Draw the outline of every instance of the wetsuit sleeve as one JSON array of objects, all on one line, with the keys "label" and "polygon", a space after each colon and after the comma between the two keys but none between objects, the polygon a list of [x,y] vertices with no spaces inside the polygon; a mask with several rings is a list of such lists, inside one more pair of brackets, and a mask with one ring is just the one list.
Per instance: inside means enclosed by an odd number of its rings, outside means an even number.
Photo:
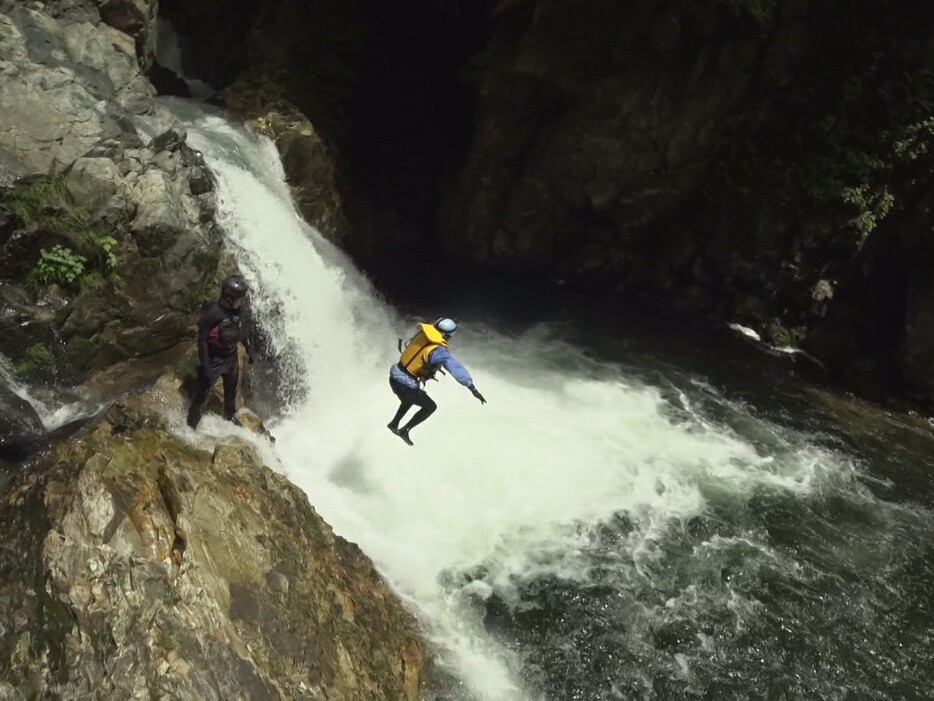
[{"label": "wetsuit sleeve", "polygon": [[470,387],[474,384],[472,378],[466,367],[454,356],[446,348],[440,347],[433,351],[429,357],[429,363],[433,366],[442,366],[457,382],[466,387]]},{"label": "wetsuit sleeve", "polygon": [[206,374],[210,369],[210,357],[208,347],[208,341],[211,331],[221,322],[221,318],[212,305],[204,309],[199,318],[197,339],[200,365]]},{"label": "wetsuit sleeve", "polygon": [[253,356],[252,339],[253,324],[252,323],[252,311],[250,307],[246,306],[241,315],[242,343],[249,359],[252,361]]}]

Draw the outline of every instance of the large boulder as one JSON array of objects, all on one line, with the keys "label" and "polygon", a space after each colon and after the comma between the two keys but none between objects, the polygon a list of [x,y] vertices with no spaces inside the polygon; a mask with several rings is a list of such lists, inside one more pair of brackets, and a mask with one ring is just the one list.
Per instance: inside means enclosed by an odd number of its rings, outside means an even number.
[{"label": "large boulder", "polygon": [[242,79],[226,89],[220,97],[229,109],[250,119],[255,129],[275,142],[295,202],[306,221],[330,240],[342,246],[353,245],[345,197],[340,177],[340,168],[334,152],[334,146],[326,143],[307,117],[300,112],[290,101],[280,96],[273,100],[268,88],[250,79]]},{"label": "large boulder", "polygon": [[298,488],[264,466],[254,450],[243,443],[219,444],[212,454],[186,444],[169,433],[146,403],[130,401],[116,406],[84,437],[56,447],[50,456],[11,484],[0,499],[0,525],[7,536],[0,560],[0,674],[13,698],[63,698],[282,699],[417,699],[427,656],[414,622],[357,547],[334,535]]},{"label": "large boulder", "polygon": [[158,0],[98,0],[100,16],[103,21],[121,33],[132,38],[135,42],[139,59],[144,70],[148,70],[152,65],[156,42],[156,28],[158,12]]},{"label": "large boulder", "polygon": [[124,115],[145,113],[153,108],[154,91],[140,74],[135,60],[117,49],[107,32],[89,23],[66,24],[36,10],[13,3],[0,4],[0,165],[0,184],[8,183],[12,178],[39,173],[60,172],[103,139],[116,138],[134,131]]}]

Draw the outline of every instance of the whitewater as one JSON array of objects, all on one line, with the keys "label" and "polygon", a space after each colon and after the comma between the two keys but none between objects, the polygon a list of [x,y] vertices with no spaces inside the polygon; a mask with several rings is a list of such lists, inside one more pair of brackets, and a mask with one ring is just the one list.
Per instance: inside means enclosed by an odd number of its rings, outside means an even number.
[{"label": "whitewater", "polygon": [[[265,327],[284,378],[283,414],[272,422],[277,444],[263,449],[268,461],[306,492],[311,503],[339,534],[359,544],[422,624],[444,671],[454,680],[448,697],[484,700],[629,698],[625,688],[649,692],[653,682],[647,677],[622,684],[621,675],[647,669],[690,685],[700,653],[716,655],[714,628],[740,631],[754,626],[762,604],[735,582],[684,575],[724,555],[738,562],[772,563],[776,571],[801,572],[801,565],[773,545],[761,526],[744,522],[694,536],[690,548],[679,545],[696,524],[723,521],[723,513],[766,495],[798,504],[833,489],[866,498],[854,477],[856,467],[848,457],[748,414],[709,387],[696,383],[693,390],[641,381],[616,364],[599,361],[543,324],[503,331],[476,321],[463,322],[451,349],[466,364],[489,403],[482,406],[450,377],[428,388],[440,410],[412,434],[416,447],[407,446],[385,428],[398,403],[388,387],[388,367],[397,359],[396,340],[411,335],[416,318],[405,318],[384,302],[349,260],[300,217],[293,205],[276,149],[270,141],[220,116],[176,105],[194,147],[201,151],[217,178],[218,221],[251,287],[254,315]],[[645,647],[647,626],[655,632],[676,617],[697,624],[680,647],[659,655]],[[613,644],[598,668],[573,651],[587,634]],[[742,432],[698,409],[698,394],[741,417],[749,429]],[[579,675],[596,675],[595,683],[565,680],[548,665],[591,665]],[[424,318],[447,315],[425,293]],[[555,611],[562,606],[588,626],[583,632]],[[552,623],[521,624],[521,617],[537,612]],[[698,623],[713,611],[718,618],[706,628]],[[669,564],[673,547],[680,548],[676,567]]]}]

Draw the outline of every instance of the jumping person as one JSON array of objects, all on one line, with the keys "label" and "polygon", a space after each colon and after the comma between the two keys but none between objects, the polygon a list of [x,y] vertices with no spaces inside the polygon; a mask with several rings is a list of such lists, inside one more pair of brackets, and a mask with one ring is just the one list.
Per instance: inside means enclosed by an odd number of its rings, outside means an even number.
[{"label": "jumping person", "polygon": [[[389,381],[391,389],[400,401],[400,405],[388,428],[409,445],[414,445],[409,435],[411,430],[426,420],[438,407],[423,388],[427,380],[434,379],[437,372],[446,370],[462,385],[468,388],[483,405],[487,401],[474,385],[469,371],[448,349],[449,340],[457,329],[456,322],[447,318],[440,318],[434,324],[420,323],[418,332],[401,351],[400,361],[391,367]],[[398,426],[409,409],[418,405],[418,410],[403,428]]]}]

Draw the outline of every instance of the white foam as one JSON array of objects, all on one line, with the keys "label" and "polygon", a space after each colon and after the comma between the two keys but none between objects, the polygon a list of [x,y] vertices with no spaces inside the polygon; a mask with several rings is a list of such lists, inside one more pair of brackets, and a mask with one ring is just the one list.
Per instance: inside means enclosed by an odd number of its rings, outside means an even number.
[{"label": "white foam", "polygon": [[761,335],[752,328],[736,323],[730,323],[729,328],[740,333],[745,336],[755,341],[761,341]]},{"label": "white foam", "polygon": [[489,586],[506,599],[518,581],[544,573],[574,580],[587,577],[586,527],[625,511],[636,527],[635,567],[657,556],[655,545],[672,522],[705,512],[711,489],[742,500],[757,489],[811,490],[824,475],[839,468],[820,450],[765,455],[733,433],[703,421],[684,398],[687,419],[673,421],[658,390],[635,383],[613,367],[599,366],[575,349],[548,340],[538,329],[516,338],[465,325],[452,348],[470,368],[489,403],[483,407],[450,378],[429,388],[440,407],[436,415],[412,434],[417,446],[408,448],[384,427],[397,406],[387,382],[397,337],[408,333],[412,324],[381,303],[364,282],[294,211],[273,144],[213,117],[204,117],[188,133],[218,176],[218,216],[253,287],[259,314],[278,308],[276,344],[295,361],[286,371],[306,391],[278,427],[276,452],[284,472],[307,492],[318,511],[344,536],[359,543],[426,624],[443,658],[481,699],[529,698],[516,674],[517,658],[489,639],[462,594],[442,585],[444,576],[484,565],[487,583],[470,585],[466,593],[489,595]]},{"label": "white foam", "polygon": [[33,392],[16,374],[9,359],[0,354],[0,381],[10,389],[14,394],[28,403],[33,408],[46,431],[51,431],[73,421],[92,414],[99,409],[100,405],[94,405],[83,402],[64,402],[46,401],[39,398]]}]

